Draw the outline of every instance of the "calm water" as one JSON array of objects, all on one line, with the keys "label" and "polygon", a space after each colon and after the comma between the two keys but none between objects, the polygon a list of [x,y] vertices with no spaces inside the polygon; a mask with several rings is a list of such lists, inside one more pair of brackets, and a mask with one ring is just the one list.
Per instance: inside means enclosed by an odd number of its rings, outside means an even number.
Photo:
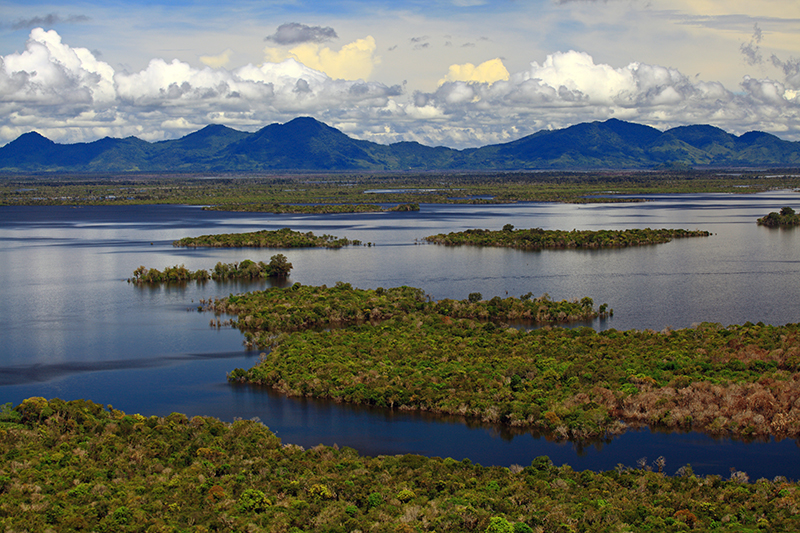
[{"label": "calm water", "polygon": [[[645,203],[594,205],[529,204],[474,206],[423,205],[420,212],[314,216],[208,212],[185,206],[87,207],[0,207],[0,282],[3,298],[0,349],[0,402],[18,402],[30,396],[90,399],[131,413],[209,415],[225,419],[258,417],[285,441],[308,446],[320,443],[351,446],[367,454],[415,453],[471,459],[482,464],[527,464],[538,455],[549,455],[557,464],[568,463],[577,469],[612,469],[619,463],[634,466],[639,458],[665,456],[669,473],[690,462],[697,473],[728,474],[731,467],[748,472],[752,478],[781,475],[800,480],[800,452],[797,441],[749,443],[713,439],[696,433],[670,434],[632,431],[609,442],[583,447],[496,427],[451,419],[282,397],[264,390],[226,384],[225,373],[233,368],[253,366],[259,354],[245,351],[238,330],[209,328],[210,315],[196,312],[198,300],[261,288],[264,284],[190,284],[184,287],[137,288],[124,282],[138,265],[159,268],[182,263],[192,270],[247,258],[267,261],[277,250],[192,250],[173,248],[170,242],[184,236],[283,228],[333,234],[376,244],[339,250],[281,250],[295,266],[288,283],[329,284],[344,280],[359,288],[418,286],[435,298],[464,298],[476,290],[485,297],[548,293],[553,299],[590,297],[615,309],[614,318],[590,324],[599,329],[686,327],[703,320],[725,324],[763,321],[774,325],[800,321],[800,230],[770,230],[755,225],[755,219],[786,205],[800,211],[800,194],[784,190],[754,195],[683,195],[647,196]],[[518,228],[573,229],[677,228],[709,230],[713,236],[625,250],[523,252],[503,249],[449,248],[420,244],[424,236],[476,227],[498,229],[508,222]]]}]

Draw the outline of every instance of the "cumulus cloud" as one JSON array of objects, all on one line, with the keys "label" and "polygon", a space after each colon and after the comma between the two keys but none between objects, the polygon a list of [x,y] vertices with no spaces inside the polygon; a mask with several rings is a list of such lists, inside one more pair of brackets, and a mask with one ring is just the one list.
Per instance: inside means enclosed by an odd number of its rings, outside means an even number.
[{"label": "cumulus cloud", "polygon": [[[106,135],[121,137],[134,135],[146,140],[173,139],[212,122],[252,131],[272,122],[284,122],[301,115],[310,115],[359,138],[387,143],[404,140],[460,148],[509,141],[542,129],[566,127],[581,122],[618,118],[664,128],[688,124],[709,123],[735,133],[758,130],[780,133],[785,139],[800,140],[800,60],[772,58],[772,64],[783,72],[781,81],[762,76],[745,77],[740,85],[730,89],[717,82],[688,77],[676,69],[636,62],[620,67],[595,62],[591,55],[579,51],[556,52],[520,71],[509,73],[499,59],[477,64],[453,65],[444,76],[444,82],[430,93],[367,80],[375,61],[375,40],[369,37],[333,51],[307,42],[259,65],[250,64],[230,70],[214,66],[214,60],[200,68],[178,60],[152,59],[145,69],[132,72],[117,71],[88,50],[63,43],[58,33],[37,28],[31,31],[24,51],[0,57],[0,142],[7,142],[33,129],[58,142],[90,141]],[[212,57],[222,64],[225,54]]]},{"label": "cumulus cloud", "polygon": [[272,62],[279,62],[291,58],[313,69],[321,71],[333,78],[350,79],[368,79],[375,66],[380,62],[380,58],[375,54],[377,46],[375,40],[371,35],[345,45],[340,50],[333,50],[315,43],[304,43],[289,50],[267,47],[264,51],[266,60]]},{"label": "cumulus cloud", "polygon": [[496,81],[509,79],[509,73],[500,58],[497,58],[483,62],[477,66],[471,63],[467,63],[462,65],[455,64],[450,66],[448,73],[439,83],[440,85],[448,81],[457,81],[487,83],[493,83]]},{"label": "cumulus cloud", "polygon": [[96,102],[104,103],[115,99],[115,93],[113,77],[115,71],[108,64],[98,60],[90,51],[84,48],[73,48],[62,43],[61,38],[55,31],[45,31],[39,28],[32,30],[25,52],[17,54],[11,54],[2,58],[2,72],[0,72],[0,99],[5,102],[12,101],[43,105],[89,104]]},{"label": "cumulus cloud", "polygon": [[266,41],[271,41],[280,45],[293,45],[303,43],[322,43],[339,37],[332,27],[310,26],[294,22],[283,24],[277,28],[276,33],[265,38]]},{"label": "cumulus cloud", "polygon": [[785,61],[781,60],[774,53],[771,57],[771,61],[774,66],[780,68],[784,73],[786,83],[796,89],[800,89],[800,59],[791,58]]},{"label": "cumulus cloud", "polygon": [[257,66],[250,64],[234,70],[207,67],[199,69],[179,60],[152,59],[146,68],[137,72],[117,72],[86,49],[71,47],[63,43],[57,32],[38,28],[31,31],[25,51],[0,57],[0,140],[6,142],[34,128],[54,140],[69,142],[92,140],[104,135],[119,136],[136,135],[147,140],[156,140],[185,134],[188,128],[217,122],[244,129],[253,129],[272,122],[309,114],[320,117],[337,117],[385,107],[390,99],[402,95],[402,87],[354,79],[337,79],[290,58]]},{"label": "cumulus cloud", "polygon": [[[583,52],[569,51],[548,55],[542,63],[532,62],[530,69],[510,75],[508,79],[489,83],[446,81],[433,93],[414,92],[412,104],[433,116],[436,109],[439,117],[449,117],[466,139],[461,141],[473,145],[489,142],[501,142],[546,128],[561,128],[580,122],[606,119],[614,117],[666,128],[686,124],[709,123],[730,131],[742,133],[752,129],[800,134],[800,107],[796,92],[773,80],[745,78],[739,90],[733,93],[719,83],[692,80],[675,69],[641,63],[633,63],[621,68],[595,63],[591,56]],[[786,125],[775,129],[777,115]]]}]

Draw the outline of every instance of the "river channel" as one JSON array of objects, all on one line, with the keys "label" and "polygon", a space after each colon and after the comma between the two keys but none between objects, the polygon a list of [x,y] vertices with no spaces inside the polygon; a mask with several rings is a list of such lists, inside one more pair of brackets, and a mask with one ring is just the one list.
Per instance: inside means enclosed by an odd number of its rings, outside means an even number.
[{"label": "river channel", "polygon": [[[212,212],[186,206],[47,207],[0,206],[0,282],[3,298],[0,341],[0,403],[18,403],[31,395],[69,400],[84,398],[131,413],[208,415],[227,420],[258,417],[286,443],[350,446],[368,455],[410,453],[470,460],[485,465],[528,464],[540,454],[577,469],[606,470],[664,456],[669,474],[689,463],[697,473],[728,475],[731,469],[746,471],[752,479],[781,475],[800,480],[800,448],[795,440],[744,442],[692,433],[662,433],[638,429],[602,443],[580,445],[466,420],[284,397],[266,390],[226,383],[226,371],[255,364],[259,353],[245,351],[239,330],[208,327],[212,315],[197,312],[199,300],[262,288],[265,284],[215,283],[140,288],[124,282],[139,265],[160,268],[182,263],[192,270],[245,259],[268,261],[276,252],[284,253],[295,266],[287,283],[318,285],[345,281],[360,289],[409,285],[424,289],[432,298],[463,298],[476,291],[485,297],[547,293],[554,299],[589,297],[614,309],[613,317],[588,324],[598,329],[682,328],[699,322],[783,324],[800,320],[800,230],[778,230],[756,226],[755,219],[787,205],[800,212],[800,194],[789,190],[754,194],[643,195],[645,202],[583,205],[536,203],[497,205],[422,205],[419,212],[336,215],[284,215]],[[475,228],[499,229],[507,223],[519,228],[567,229],[685,228],[711,231],[713,236],[629,249],[531,252],[422,244],[425,235]],[[204,234],[285,228],[350,238],[374,245],[331,250],[180,249],[172,246],[173,239]]]}]

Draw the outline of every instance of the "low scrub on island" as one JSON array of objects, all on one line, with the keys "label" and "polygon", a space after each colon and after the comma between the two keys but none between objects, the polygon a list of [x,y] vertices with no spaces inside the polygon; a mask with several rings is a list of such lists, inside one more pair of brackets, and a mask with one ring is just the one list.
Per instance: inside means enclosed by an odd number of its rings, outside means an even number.
[{"label": "low scrub on island", "polygon": [[254,232],[225,234],[203,235],[196,237],[187,237],[173,242],[174,247],[223,247],[282,248],[306,248],[310,247],[339,248],[350,245],[361,245],[360,241],[341,238],[325,234],[319,237],[312,232],[303,233],[286,228],[276,230],[262,230]]},{"label": "low scrub on island", "polygon": [[202,269],[195,271],[190,271],[183,265],[177,265],[170,267],[166,267],[163,271],[153,268],[148,269],[143,265],[134,270],[132,278],[128,278],[128,283],[133,283],[138,285],[164,283],[184,283],[190,281],[204,282],[210,279],[221,281],[236,279],[252,280],[267,278],[286,278],[293,267],[284,254],[277,254],[272,256],[269,263],[257,262],[247,259],[240,262],[226,263],[218,262],[212,271]]},{"label": "low scrub on island", "polygon": [[757,224],[769,227],[791,227],[800,225],[800,215],[795,212],[795,210],[790,207],[784,207],[778,212],[771,212],[767,215],[757,220]]},{"label": "low scrub on island", "polygon": [[484,229],[470,229],[463,231],[429,236],[424,239],[431,243],[450,246],[465,245],[493,247],[505,247],[528,250],[579,248],[614,248],[666,243],[676,238],[705,237],[710,235],[708,231],[675,229],[651,229],[601,230],[597,231],[587,230],[545,230],[541,228],[525,229],[514,229],[514,225],[508,224],[499,231]]}]

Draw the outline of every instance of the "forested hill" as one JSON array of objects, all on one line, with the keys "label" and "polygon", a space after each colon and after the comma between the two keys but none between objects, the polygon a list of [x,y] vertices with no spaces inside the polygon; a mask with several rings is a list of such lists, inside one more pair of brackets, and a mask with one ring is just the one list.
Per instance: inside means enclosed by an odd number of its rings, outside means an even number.
[{"label": "forested hill", "polygon": [[0,149],[0,172],[251,172],[281,170],[336,171],[469,170],[582,169],[637,169],[704,166],[731,167],[800,167],[800,143],[785,141],[764,132],[751,132],[736,136],[709,125],[682,126],[664,132],[648,126],[611,119],[604,122],[581,123],[561,130],[541,131],[512,142],[463,150],[425,146],[413,141],[384,145],[355,139],[310,117],[300,117],[284,124],[271,124],[253,133],[242,132],[220,125],[211,125],[179,139],[152,143],[133,137],[121,139],[107,137],[90,143],[58,144],[35,132],[26,133]]}]

